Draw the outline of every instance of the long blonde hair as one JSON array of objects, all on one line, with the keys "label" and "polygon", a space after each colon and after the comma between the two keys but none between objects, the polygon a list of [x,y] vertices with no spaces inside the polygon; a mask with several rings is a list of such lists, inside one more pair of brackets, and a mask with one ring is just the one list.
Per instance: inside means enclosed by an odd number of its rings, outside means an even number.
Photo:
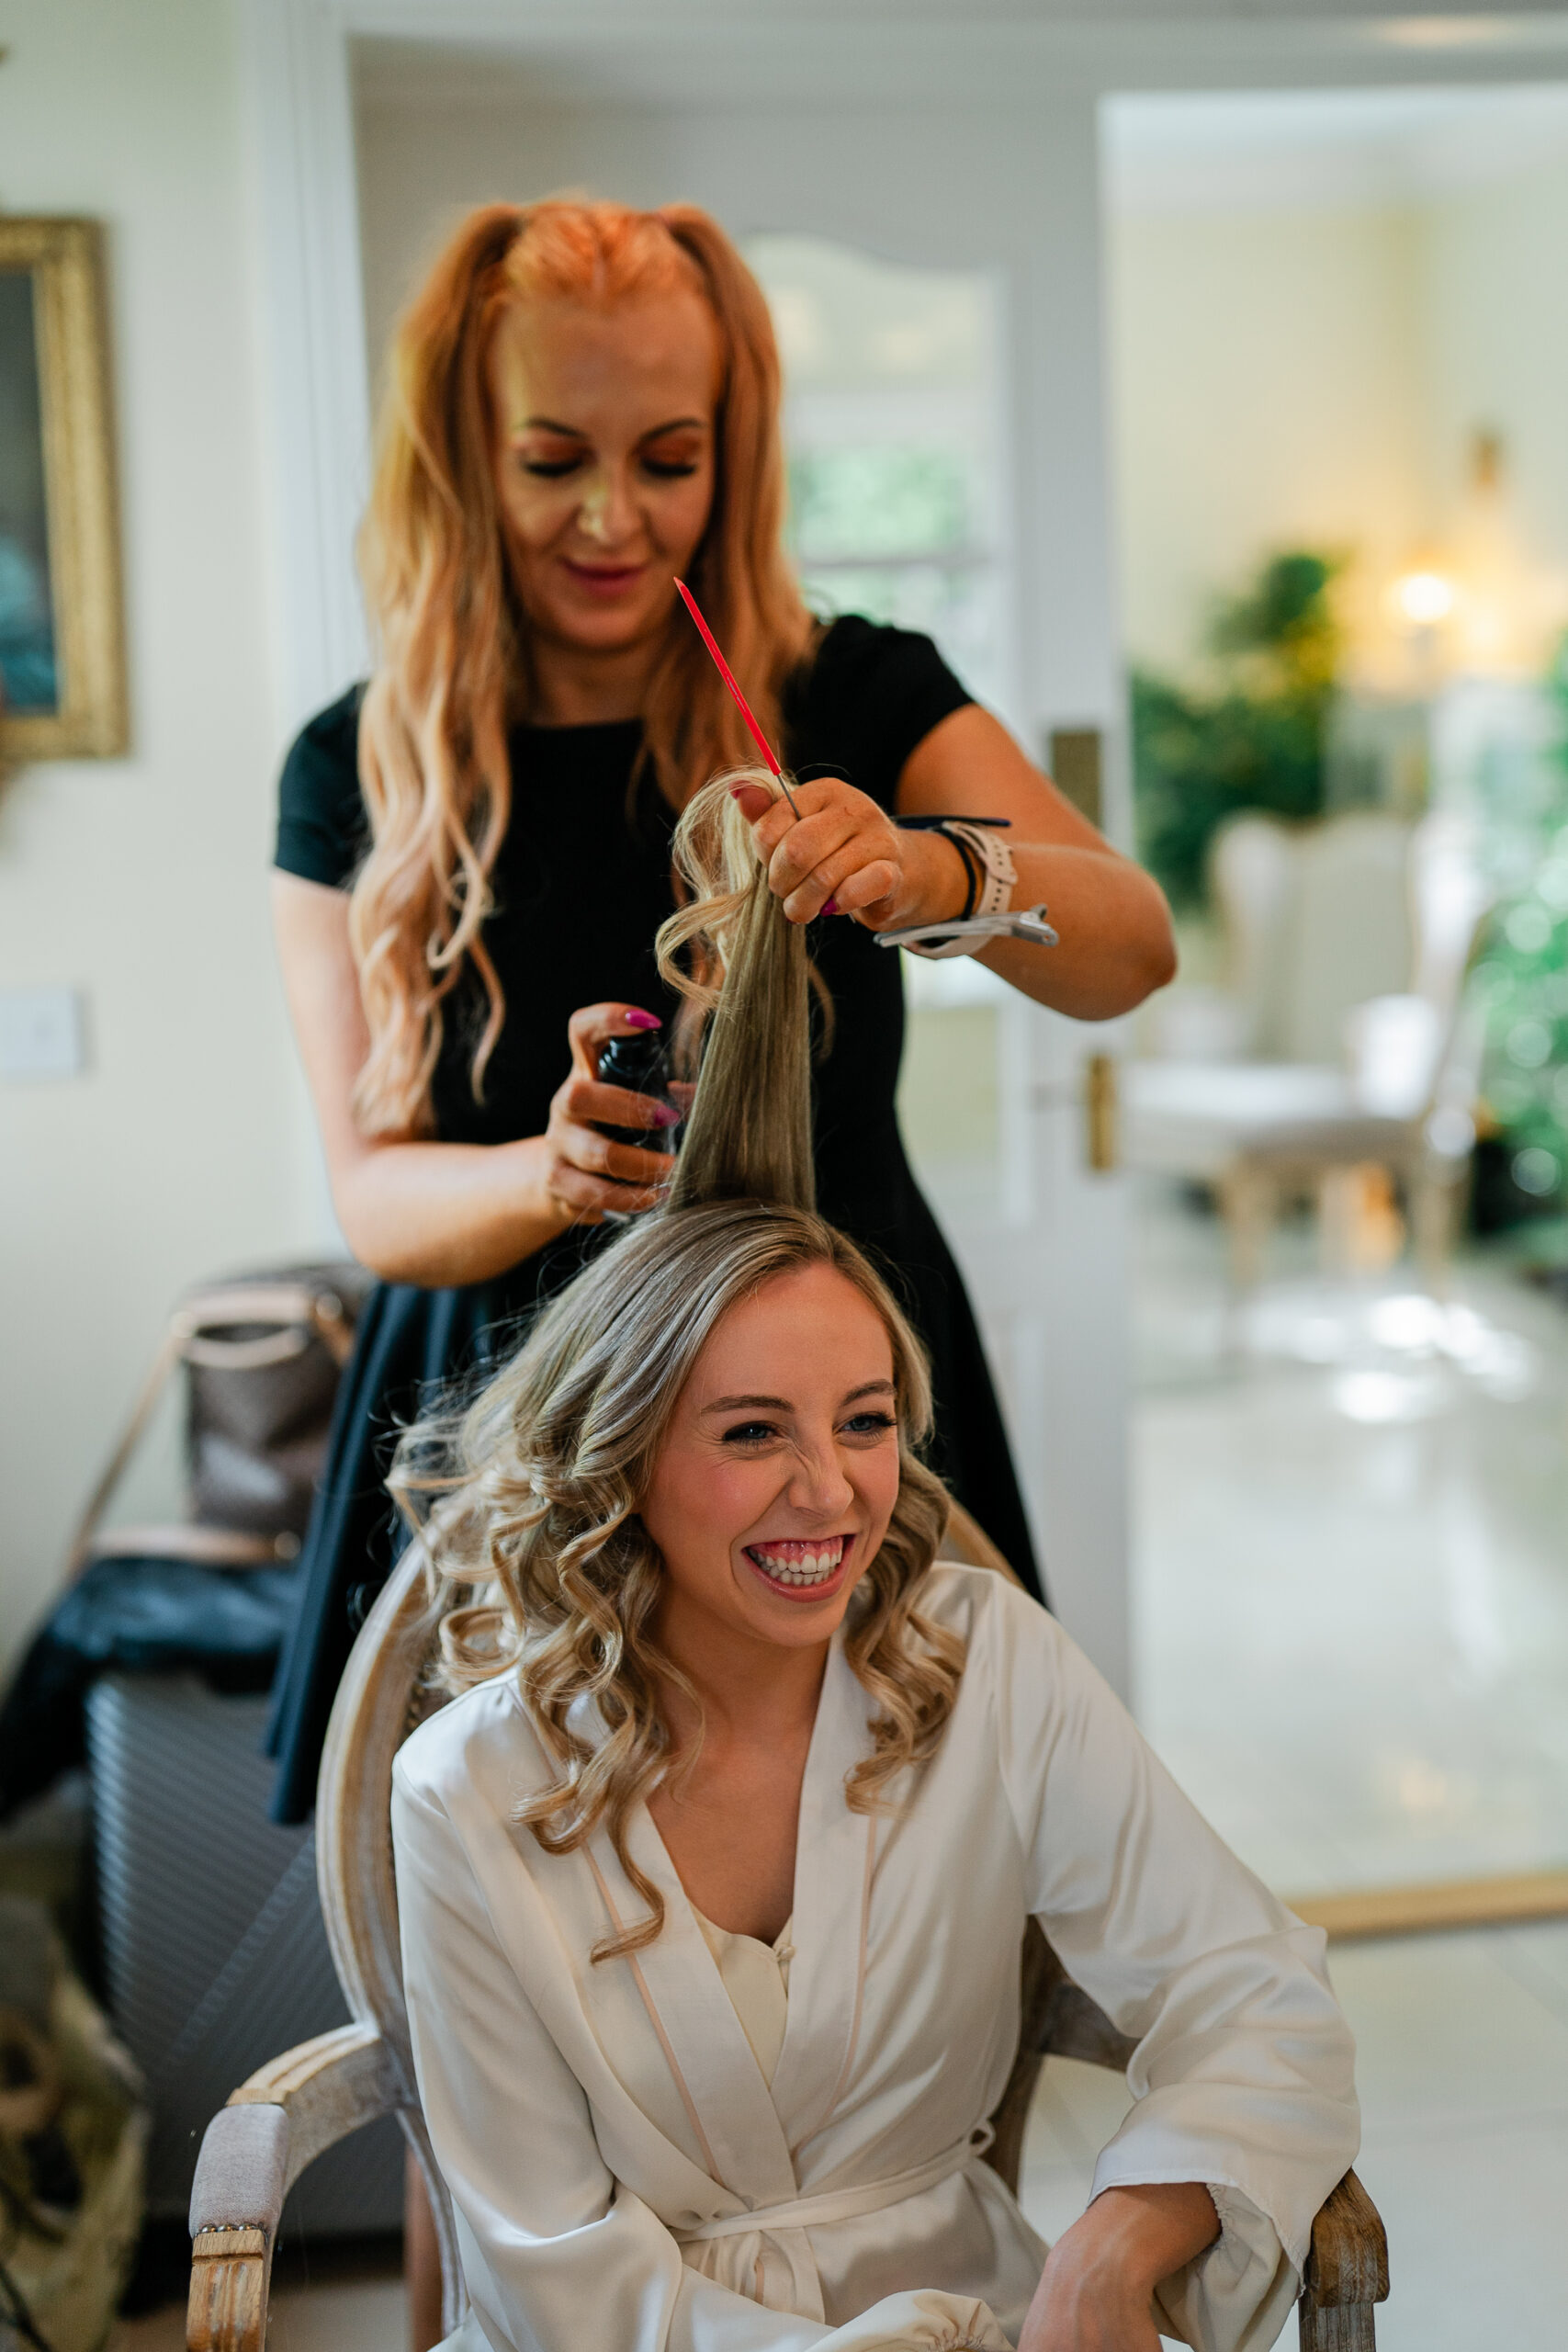
[{"label": "long blonde hair", "polygon": [[[807,974],[799,928],[784,921],[721,782],[694,798],[677,831],[677,856],[704,894],[660,933],[666,958],[695,946],[709,976],[684,983],[697,1001],[719,1005],[669,1205],[632,1225],[547,1307],[515,1358],[460,1419],[416,1426],[400,1444],[391,1484],[423,1533],[440,1611],[455,1585],[476,1592],[466,1606],[447,1608],[441,1626],[445,1678],[452,1689],[514,1672],[557,1777],[518,1814],[549,1854],[575,1851],[604,1823],[620,1863],[648,1907],[648,1917],[596,1947],[595,1959],[637,1949],[660,1934],[664,1903],[628,1850],[630,1815],[671,1766],[674,1750],[660,1685],[688,1687],[656,1642],[664,1564],[637,1514],[682,1393],[707,1340],[730,1309],[784,1273],[818,1263],[836,1268],[877,1311],[891,1343],[899,1453],[899,1491],[885,1539],[852,1598],[844,1655],[874,1705],[871,1750],[847,1775],[847,1803],[863,1811],[885,1801],[888,1782],[934,1752],[951,1713],[964,1663],[963,1642],[919,1612],[919,1595],[949,1517],[947,1491],[918,1456],[931,1421],[930,1377],[922,1349],[887,1286],[860,1250],[810,1208]],[[597,1738],[578,1712],[585,1701],[598,1713]]]},{"label": "long blonde hair", "polygon": [[[643,212],[610,203],[554,199],[527,208],[496,204],[472,213],[449,243],[398,328],[360,561],[380,654],[359,716],[359,768],[373,843],[352,892],[349,922],[371,1046],[354,1093],[356,1120],[367,1134],[429,1133],[431,1082],[442,1047],[446,1001],[468,966],[479,975],[489,1011],[471,1061],[476,1099],[506,1010],[480,929],[491,907],[491,875],[511,816],[507,728],[528,715],[532,684],[527,626],[510,579],[492,471],[496,427],[487,363],[498,321],[514,303],[562,299],[605,309],[629,298],[695,290],[710,306],[721,356],[715,503],[689,577],[750,700],[776,741],[783,689],[815,630],[781,550],[784,488],[778,355],[763,295],[731,243],[706,212],[682,204]],[[667,799],[679,807],[697,782],[746,755],[749,739],[694,631],[675,608],[643,711],[645,759]]]}]

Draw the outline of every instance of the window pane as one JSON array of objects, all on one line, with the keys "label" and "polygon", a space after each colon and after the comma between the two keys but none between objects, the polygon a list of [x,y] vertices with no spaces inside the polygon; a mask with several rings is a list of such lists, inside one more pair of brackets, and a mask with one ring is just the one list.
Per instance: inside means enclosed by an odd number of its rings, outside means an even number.
[{"label": "window pane", "polygon": [[967,469],[951,448],[863,445],[795,452],[790,460],[790,528],[794,548],[803,565],[859,559],[935,555],[971,548],[978,537],[972,515]]}]

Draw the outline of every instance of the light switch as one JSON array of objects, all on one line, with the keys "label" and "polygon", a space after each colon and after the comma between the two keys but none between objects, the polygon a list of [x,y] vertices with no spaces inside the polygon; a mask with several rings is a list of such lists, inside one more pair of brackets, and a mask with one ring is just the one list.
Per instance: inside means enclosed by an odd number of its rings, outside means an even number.
[{"label": "light switch", "polygon": [[9,1080],[71,1077],[80,1074],[85,1063],[82,1001],[77,991],[68,987],[13,987],[0,989],[0,1078]]}]

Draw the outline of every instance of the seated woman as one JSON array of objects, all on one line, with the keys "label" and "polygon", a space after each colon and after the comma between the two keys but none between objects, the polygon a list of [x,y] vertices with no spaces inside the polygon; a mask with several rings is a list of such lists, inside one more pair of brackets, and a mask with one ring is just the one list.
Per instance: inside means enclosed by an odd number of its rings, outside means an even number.
[{"label": "seated woman", "polygon": [[[919,1349],[886,1283],[811,1207],[805,939],[758,881],[749,828],[721,786],[692,803],[680,839],[694,899],[660,940],[723,984],[670,1204],[629,1230],[561,1295],[454,1431],[434,1423],[404,1439],[398,1475],[439,1569],[484,1591],[443,1627],[455,1701],[412,1735],[397,1761],[393,1819],[409,2018],[425,2118],[455,2207],[471,2313],[454,2343],[483,2352],[875,2352],[967,2346],[1034,2352],[1157,2352],[1159,2329],[1220,2352],[1272,2344],[1295,2297],[1314,2216],[1358,2148],[1350,2036],[1325,1980],[1322,1933],[1302,1927],[1227,1851],[1166,1775],[1113,1696],[1047,1613],[999,1575],[940,1563],[946,1494],[919,1459],[930,1394]],[[1131,2114],[1100,2158],[1090,2207],[1049,2252],[983,2157],[1019,2038],[1020,1942],[1030,1917],[1136,2048]]]}]

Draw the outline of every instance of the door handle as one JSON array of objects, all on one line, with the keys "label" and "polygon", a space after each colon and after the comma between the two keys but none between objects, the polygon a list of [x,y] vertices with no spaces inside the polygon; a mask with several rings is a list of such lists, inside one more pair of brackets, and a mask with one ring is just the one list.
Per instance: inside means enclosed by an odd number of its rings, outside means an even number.
[{"label": "door handle", "polygon": [[1119,1109],[1116,1065],[1113,1056],[1103,1052],[1089,1056],[1085,1062],[1083,1094],[1087,1166],[1095,1172],[1111,1172],[1120,1165]]},{"label": "door handle", "polygon": [[1076,1078],[1037,1082],[1029,1090],[1029,1106],[1036,1112],[1076,1106],[1083,1110],[1085,1162],[1095,1172],[1113,1172],[1120,1165],[1120,1131],[1117,1063],[1111,1055],[1102,1052],[1087,1057]]}]

